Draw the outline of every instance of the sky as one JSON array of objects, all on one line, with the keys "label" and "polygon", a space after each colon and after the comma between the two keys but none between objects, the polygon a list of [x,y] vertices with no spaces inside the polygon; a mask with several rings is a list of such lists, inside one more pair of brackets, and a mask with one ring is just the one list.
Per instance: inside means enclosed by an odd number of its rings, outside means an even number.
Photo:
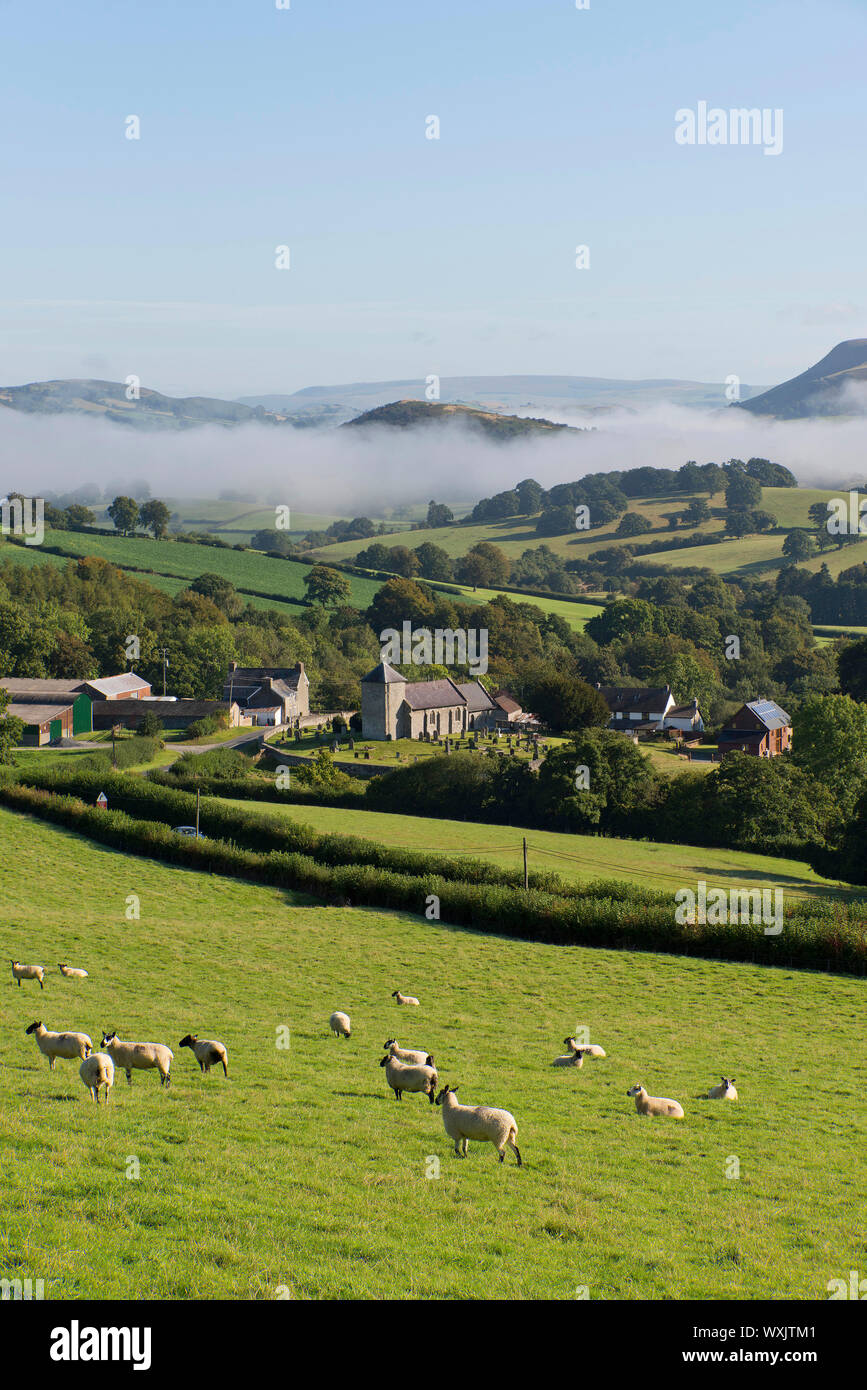
[{"label": "sky", "polygon": [[[64,377],[140,378],[143,385],[174,394],[253,395],[339,382],[510,373],[682,378],[772,384],[807,368],[841,339],[867,336],[863,146],[866,7],[862,0],[730,0],[722,6],[685,0],[591,0],[585,10],[569,0],[297,0],[284,10],[273,0],[82,0],[69,7],[0,0],[0,384]],[[782,110],[782,150],[769,156],[761,145],[677,144],[675,115],[707,106]],[[589,247],[589,267],[576,268],[576,246]],[[127,139],[130,116],[139,117],[140,139]],[[288,269],[275,265],[279,246],[289,247]],[[434,115],[440,138],[426,138]]]}]

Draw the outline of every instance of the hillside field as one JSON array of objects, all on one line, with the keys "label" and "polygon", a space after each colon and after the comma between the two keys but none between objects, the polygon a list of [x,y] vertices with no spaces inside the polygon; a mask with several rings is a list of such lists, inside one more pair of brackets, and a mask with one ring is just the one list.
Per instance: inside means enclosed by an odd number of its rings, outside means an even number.
[{"label": "hillside field", "polygon": [[[8,971],[2,986],[0,1093],[4,1117],[0,1267],[4,1275],[45,1279],[45,1298],[576,1298],[584,1288],[592,1299],[827,1298],[828,1281],[864,1264],[861,1169],[864,1147],[863,980],[669,957],[547,946],[475,935],[404,914],[314,906],[289,894],[111,853],[69,833],[3,810],[0,829],[5,862],[40,864],[40,874],[9,876],[7,950],[28,961],[83,963],[91,977],[77,986],[52,972],[44,989],[15,986]],[[523,1169],[474,1143],[466,1160],[455,1157],[437,1111],[418,1095],[395,1104],[378,1065],[384,1039],[396,1033],[402,1043],[434,1049],[442,1082],[460,1083],[462,1100],[506,1105],[517,1118]],[[55,1027],[165,1041],[174,1047],[173,1086],[162,1091],[154,1071],[119,1076],[109,1106],[94,1106],[69,1061],[53,1074],[24,1028],[36,1017]],[[550,1068],[566,1032],[585,1025],[609,1055],[578,1070]],[[639,1118],[625,1092],[638,1079],[685,1104],[683,1122]],[[230,1071],[203,1077],[178,1039],[189,1030],[223,1039]],[[737,1105],[694,1098],[723,1073],[737,1076]],[[337,1006],[352,1014],[353,1037],[339,1041],[328,1033],[327,1016]],[[399,1012],[388,995],[398,985],[421,996],[422,1009]],[[123,920],[128,894],[141,898],[140,922]],[[821,1018],[822,1046],[803,1049]]]}]

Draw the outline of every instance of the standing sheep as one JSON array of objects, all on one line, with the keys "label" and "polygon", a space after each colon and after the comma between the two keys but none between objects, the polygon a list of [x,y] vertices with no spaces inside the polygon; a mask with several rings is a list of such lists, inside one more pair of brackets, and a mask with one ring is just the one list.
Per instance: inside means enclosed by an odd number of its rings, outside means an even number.
[{"label": "standing sheep", "polygon": [[522,1166],[521,1154],[516,1144],[517,1125],[513,1115],[508,1111],[484,1105],[476,1106],[465,1106],[458,1103],[456,1096],[457,1086],[446,1085],[436,1099],[436,1104],[442,1108],[445,1131],[454,1142],[455,1153],[459,1156],[467,1157],[468,1140],[491,1141],[499,1155],[499,1162],[503,1163],[506,1143],[515,1152],[518,1166]]},{"label": "standing sheep", "polygon": [[100,1087],[105,1086],[105,1100],[108,1104],[110,1090],[114,1083],[114,1075],[115,1069],[111,1056],[102,1052],[97,1052],[91,1054],[82,1064],[79,1070],[81,1078],[89,1090],[94,1100],[99,1104],[99,1093]]},{"label": "standing sheep", "polygon": [[339,1037],[343,1036],[347,1038],[351,1037],[351,1022],[348,1015],[339,1011],[334,1011],[330,1017],[329,1024],[331,1031]]},{"label": "standing sheep", "polygon": [[392,992],[391,997],[395,999],[398,1005],[402,1005],[419,1006],[419,999],[413,996],[405,996],[398,989]]},{"label": "standing sheep", "polygon": [[65,977],[75,979],[84,979],[89,976],[89,972],[85,969],[72,967],[66,964],[58,963],[60,971]]},{"label": "standing sheep", "polygon": [[27,979],[37,979],[40,984],[40,988],[44,990],[44,982],[43,984],[45,970],[43,966],[22,964],[16,960],[11,961],[13,977],[17,980],[20,989],[22,980]]},{"label": "standing sheep", "polygon": [[634,1097],[636,1109],[639,1114],[646,1116],[654,1115],[667,1116],[675,1118],[684,1118],[684,1111],[679,1103],[671,1099],[649,1096],[643,1084],[638,1083],[627,1091],[628,1096]]},{"label": "standing sheep", "polygon": [[431,1104],[434,1104],[435,1094],[438,1078],[435,1067],[428,1065],[409,1065],[387,1055],[380,1060],[379,1065],[386,1068],[386,1080],[394,1092],[396,1100],[401,1101],[403,1091],[427,1094]]},{"label": "standing sheep", "polygon": [[34,1035],[37,1045],[42,1053],[48,1057],[50,1070],[55,1071],[55,1058],[71,1059],[76,1057],[86,1060],[92,1052],[92,1041],[87,1034],[76,1032],[52,1032],[46,1029],[41,1021],[35,1021],[25,1031],[25,1035]]},{"label": "standing sheep", "polygon": [[158,1068],[161,1078],[161,1085],[170,1086],[170,1067],[173,1060],[173,1053],[168,1046],[157,1043],[143,1043],[123,1041],[117,1037],[116,1030],[103,1035],[101,1045],[109,1054],[116,1066],[122,1067],[126,1072],[128,1084],[132,1082],[131,1069],[145,1069]]},{"label": "standing sheep", "polygon": [[197,1035],[187,1035],[179,1042],[179,1047],[190,1047],[200,1066],[200,1071],[204,1074],[210,1074],[211,1064],[222,1063],[224,1073],[227,1077],[227,1050],[224,1044],[216,1040],[199,1039]]},{"label": "standing sheep", "polygon": [[395,1039],[391,1038],[383,1044],[384,1049],[388,1050],[390,1056],[402,1062],[412,1064],[425,1064],[431,1066],[435,1064],[433,1055],[421,1049],[400,1048]]}]

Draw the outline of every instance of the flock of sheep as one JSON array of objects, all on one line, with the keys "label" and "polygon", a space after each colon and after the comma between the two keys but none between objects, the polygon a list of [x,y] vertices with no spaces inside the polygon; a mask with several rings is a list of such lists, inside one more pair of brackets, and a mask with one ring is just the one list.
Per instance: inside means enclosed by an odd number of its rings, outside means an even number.
[{"label": "flock of sheep", "polygon": [[[517,1123],[510,1111],[486,1105],[466,1106],[457,1101],[457,1086],[445,1085],[437,1094],[439,1079],[433,1055],[425,1048],[401,1048],[393,1037],[383,1044],[385,1054],[379,1062],[397,1101],[401,1101],[404,1092],[424,1094],[442,1110],[444,1126],[457,1155],[466,1157],[469,1140],[493,1143],[502,1164],[507,1146],[513,1150],[519,1167],[523,1164],[517,1144]],[[125,1070],[128,1084],[132,1084],[132,1070],[158,1069],[163,1087],[170,1085],[170,1069],[175,1055],[165,1043],[122,1041],[115,1031],[103,1033],[100,1052],[94,1052],[91,1038],[83,1032],[52,1032],[40,1021],[33,1021],[24,1032],[33,1036],[40,1051],[48,1058],[52,1072],[57,1058],[81,1058],[80,1077],[98,1105],[102,1089],[107,1103],[117,1066]],[[219,1063],[228,1076],[228,1052],[223,1042],[187,1034],[178,1045],[191,1048],[203,1074]],[[640,1115],[685,1118],[682,1104],[669,1098],[650,1096],[643,1085],[638,1082],[627,1091]],[[597,1044],[583,1043],[570,1036],[563,1040],[569,1051],[553,1060],[552,1066],[581,1068],[586,1058],[606,1058],[606,1051]],[[20,988],[23,980],[37,980],[44,990],[45,967],[12,961],[12,973]],[[701,1098],[737,1101],[734,1078],[723,1077],[720,1084],[703,1093]],[[351,1020],[345,1012],[335,1011],[329,1018],[329,1028],[338,1038],[351,1036]],[[66,978],[81,980],[89,977],[86,970],[60,963],[59,969]],[[419,999],[395,989],[391,996],[398,1005],[419,1007]]]},{"label": "flock of sheep", "polygon": [[[48,1058],[50,1071],[54,1071],[56,1059],[82,1059],[78,1074],[98,1105],[102,1090],[107,1103],[114,1080],[116,1066],[125,1070],[128,1084],[132,1085],[132,1070],[158,1069],[163,1086],[171,1085],[170,1070],[174,1055],[170,1047],[161,1043],[123,1041],[115,1031],[103,1033],[101,1044],[104,1051],[94,1052],[91,1038],[85,1032],[56,1032],[46,1029],[42,1021],[37,1019],[26,1028],[25,1035],[32,1035],[40,1051]],[[222,1063],[224,1074],[228,1075],[228,1054],[224,1044],[215,1039],[200,1039],[197,1035],[187,1034],[179,1043],[179,1047],[190,1047],[203,1073],[209,1073],[212,1065]],[[45,967],[12,961],[13,977],[21,988],[22,980],[37,980],[44,990]],[[59,963],[60,972],[67,978],[80,980],[88,978],[89,971]]]},{"label": "flock of sheep", "polygon": [[[516,1143],[517,1123],[511,1112],[486,1105],[473,1106],[461,1105],[456,1099],[457,1086],[446,1085],[437,1093],[439,1082],[434,1056],[424,1048],[401,1048],[393,1037],[383,1044],[386,1054],[380,1061],[396,1100],[400,1101],[404,1092],[426,1094],[431,1104],[442,1108],[444,1126],[458,1156],[466,1156],[469,1139],[491,1142],[503,1163],[507,1145],[514,1151],[518,1166],[522,1166],[521,1155]],[[668,1098],[650,1096],[643,1084],[637,1083],[626,1092],[634,1099],[637,1112],[645,1116],[653,1115],[684,1118],[684,1111],[679,1102]],[[573,1035],[563,1040],[570,1052],[553,1059],[554,1067],[582,1067],[586,1058],[606,1058],[606,1051],[599,1044],[579,1043]],[[733,1078],[722,1077],[720,1084],[703,1093],[700,1098],[738,1100]],[[330,1016],[329,1027],[338,1038],[351,1036],[351,1019],[345,1012],[337,1011]],[[394,991],[391,996],[401,1005],[419,1006],[418,998]]]}]

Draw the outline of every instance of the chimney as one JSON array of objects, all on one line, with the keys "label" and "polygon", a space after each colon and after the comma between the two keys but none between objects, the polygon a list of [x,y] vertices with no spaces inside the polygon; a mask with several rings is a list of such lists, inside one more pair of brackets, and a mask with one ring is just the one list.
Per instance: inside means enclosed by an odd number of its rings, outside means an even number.
[{"label": "chimney", "polygon": [[305,670],[303,662],[298,661],[296,665],[296,669],[298,670],[299,674],[305,674]]}]

